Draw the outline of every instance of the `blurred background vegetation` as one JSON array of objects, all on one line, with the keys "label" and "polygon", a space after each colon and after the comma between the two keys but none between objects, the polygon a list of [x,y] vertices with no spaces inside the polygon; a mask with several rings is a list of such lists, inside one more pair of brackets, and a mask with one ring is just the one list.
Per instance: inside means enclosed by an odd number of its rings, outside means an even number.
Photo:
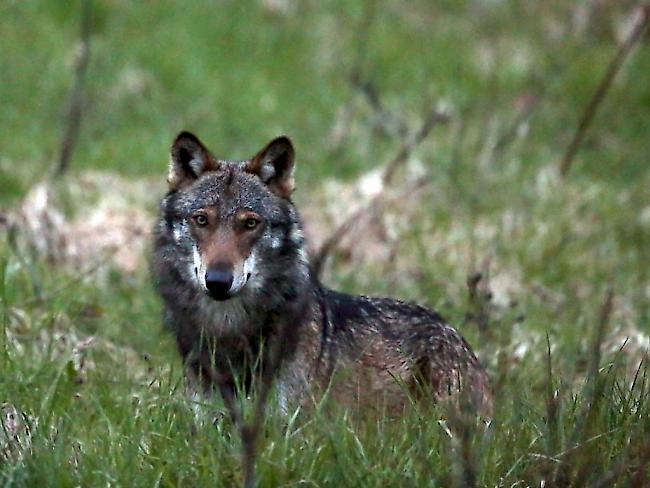
[{"label": "blurred background vegetation", "polygon": [[[350,292],[393,295],[436,307],[467,336],[488,368],[495,387],[496,413],[488,428],[450,418],[413,413],[400,420],[372,419],[358,424],[343,413],[288,421],[271,412],[259,462],[262,485],[433,486],[644,486],[650,452],[646,440],[650,431],[645,365],[650,329],[650,49],[647,32],[635,45],[603,99],[565,178],[557,169],[587,106],[614,55],[641,14],[637,2],[621,0],[551,1],[288,0],[157,2],[93,0],[90,9],[89,63],[82,83],[80,128],[66,175],[54,179],[79,60],[82,2],[5,0],[0,5],[0,317],[1,323],[0,397],[4,417],[0,440],[0,479],[5,486],[230,485],[241,479],[236,442],[225,426],[199,422],[182,390],[182,371],[173,345],[160,324],[160,306],[151,285],[147,262],[149,232],[164,185],[169,144],[180,129],[194,130],[219,157],[247,158],[277,134],[289,134],[297,149],[297,201],[315,248],[348,216],[378,195],[384,199],[380,211],[364,213],[333,251],[324,281]],[[409,148],[389,184],[381,181],[381,172],[404,146]],[[408,145],[432,110],[440,118],[419,144]],[[204,410],[219,408],[216,398]]]}]

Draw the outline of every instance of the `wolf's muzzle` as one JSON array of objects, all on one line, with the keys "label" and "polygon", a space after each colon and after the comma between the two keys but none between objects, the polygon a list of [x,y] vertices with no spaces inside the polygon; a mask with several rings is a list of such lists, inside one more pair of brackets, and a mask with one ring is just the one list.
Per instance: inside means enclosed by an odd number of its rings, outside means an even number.
[{"label": "wolf's muzzle", "polygon": [[205,283],[211,297],[217,300],[222,301],[227,299],[231,296],[229,292],[233,282],[233,272],[222,266],[208,269],[205,276]]}]

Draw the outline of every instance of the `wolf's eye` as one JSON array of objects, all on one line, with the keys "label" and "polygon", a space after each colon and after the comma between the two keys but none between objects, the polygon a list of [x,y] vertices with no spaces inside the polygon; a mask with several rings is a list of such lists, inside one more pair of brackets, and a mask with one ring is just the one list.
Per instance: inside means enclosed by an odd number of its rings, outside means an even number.
[{"label": "wolf's eye", "polygon": [[208,222],[207,216],[206,216],[202,214],[199,214],[194,216],[194,220],[197,225],[203,227],[201,226],[206,226]]},{"label": "wolf's eye", "polygon": [[248,218],[244,220],[244,228],[248,230],[251,230],[257,227],[259,223],[258,219],[252,218]]}]

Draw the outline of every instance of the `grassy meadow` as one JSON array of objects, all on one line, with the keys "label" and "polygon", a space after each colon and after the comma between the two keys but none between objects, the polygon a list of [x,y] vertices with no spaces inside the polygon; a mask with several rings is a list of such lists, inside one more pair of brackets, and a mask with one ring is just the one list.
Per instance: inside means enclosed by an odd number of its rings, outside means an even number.
[{"label": "grassy meadow", "polygon": [[[378,213],[362,216],[333,252],[323,277],[325,284],[349,292],[400,297],[434,307],[465,335],[488,369],[494,387],[494,414],[488,423],[438,407],[414,408],[401,418],[356,416],[336,404],[283,416],[270,404],[257,463],[259,486],[638,487],[650,485],[650,412],[647,358],[650,336],[650,44],[647,32],[624,63],[597,112],[566,178],[557,169],[589,100],[634,18],[633,2],[367,0],[156,1],[93,0],[89,64],[83,88],[81,127],[67,174],[54,179],[79,48],[80,1],[7,0],[0,3],[0,351],[0,486],[236,486],[242,483],[239,438],[228,422],[211,420],[223,408],[218,398],[197,403],[184,393],[181,365],[171,337],[162,327],[161,308],[148,271],[149,234],[165,184],[169,145],[179,130],[193,130],[222,158],[248,158],[276,135],[289,134],[297,150],[297,201],[315,249],[350,214],[378,195],[386,196]],[[381,182],[381,173],[434,109],[440,121],[406,156],[389,182]]]}]

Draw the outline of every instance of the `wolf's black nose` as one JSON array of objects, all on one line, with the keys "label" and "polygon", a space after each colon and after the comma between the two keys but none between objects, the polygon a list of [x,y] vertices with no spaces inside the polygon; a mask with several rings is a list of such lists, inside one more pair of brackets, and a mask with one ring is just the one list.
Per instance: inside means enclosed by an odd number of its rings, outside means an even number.
[{"label": "wolf's black nose", "polygon": [[216,300],[225,300],[230,297],[229,292],[233,280],[233,276],[232,272],[222,267],[209,268],[205,276],[206,285],[212,297]]}]

